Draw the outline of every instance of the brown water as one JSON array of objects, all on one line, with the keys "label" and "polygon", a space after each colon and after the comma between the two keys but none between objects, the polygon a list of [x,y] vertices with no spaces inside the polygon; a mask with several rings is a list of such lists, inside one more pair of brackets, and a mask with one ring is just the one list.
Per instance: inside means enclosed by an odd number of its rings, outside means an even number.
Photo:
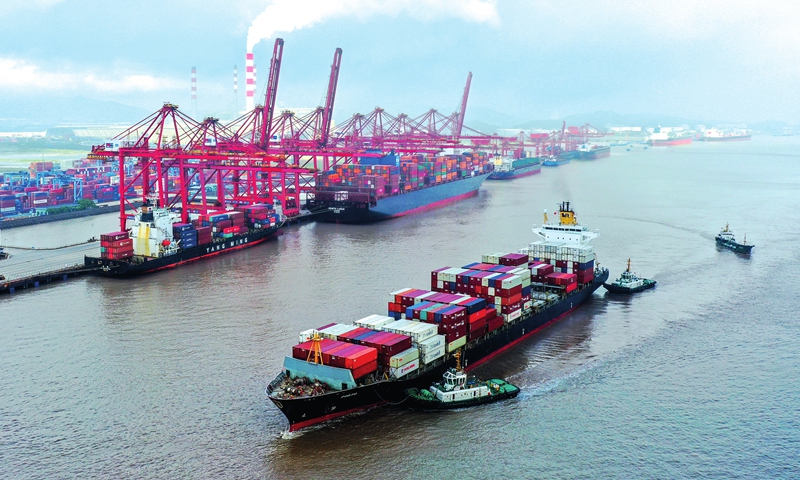
[{"label": "brown water", "polygon": [[[656,477],[699,475],[729,478],[788,477],[798,463],[800,392],[791,376],[799,367],[796,287],[800,270],[797,226],[800,197],[800,142],[792,137],[756,137],[751,143],[633,150],[615,147],[610,158],[545,169],[538,175],[508,182],[485,182],[478,197],[422,214],[369,226],[310,224],[289,227],[278,241],[130,281],[88,277],[0,298],[0,478],[319,478]],[[520,396],[509,402],[439,415],[408,412],[398,407],[383,408],[293,434],[284,433],[289,425],[263,392],[302,330],[333,322],[347,322],[386,310],[388,292],[410,286],[427,288],[430,269],[467,264],[489,251],[513,251],[535,239],[529,229],[563,200],[571,201],[581,221],[602,234],[594,243],[600,263],[618,276],[630,256],[635,271],[660,282],[656,289],[632,298],[613,298],[601,292],[567,319],[477,369],[477,375],[505,377],[523,388]],[[32,242],[48,247],[116,229],[116,219],[109,216],[3,231],[3,243]],[[725,222],[758,246],[750,259],[716,249],[713,237]]]}]

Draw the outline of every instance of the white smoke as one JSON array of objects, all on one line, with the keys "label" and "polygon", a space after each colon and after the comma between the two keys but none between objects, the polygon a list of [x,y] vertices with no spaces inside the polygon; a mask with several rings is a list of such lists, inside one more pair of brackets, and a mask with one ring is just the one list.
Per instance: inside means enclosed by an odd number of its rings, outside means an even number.
[{"label": "white smoke", "polygon": [[457,18],[472,22],[496,24],[500,22],[496,7],[496,0],[321,0],[274,0],[262,13],[257,16],[249,28],[247,40],[247,51],[251,52],[254,46],[263,39],[271,38],[278,32],[289,32],[311,26],[315,24],[336,17],[351,16],[365,18],[375,15],[384,15],[393,16],[403,14],[423,20],[431,20],[441,18]]}]

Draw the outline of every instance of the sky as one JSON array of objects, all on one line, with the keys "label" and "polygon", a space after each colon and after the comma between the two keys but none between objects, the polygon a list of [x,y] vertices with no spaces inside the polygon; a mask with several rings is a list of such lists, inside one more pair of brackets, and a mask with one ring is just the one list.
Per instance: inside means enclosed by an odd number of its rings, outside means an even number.
[{"label": "sky", "polygon": [[[153,111],[169,100],[191,115],[220,115],[244,108],[244,57],[249,44],[254,50],[261,99],[275,36],[285,40],[277,99],[278,108],[314,107],[323,104],[335,48],[344,49],[334,116],[340,123],[355,113],[368,113],[378,106],[393,114],[419,115],[434,107],[445,115],[457,111],[469,71],[473,73],[467,118],[496,113],[520,120],[551,119],[601,110],[625,114],[652,113],[696,119],[736,122],[782,121],[800,125],[800,1],[674,0],[657,2],[597,0],[552,1],[534,0],[142,0],[133,3],[113,0],[3,0],[0,18],[0,99],[82,97],[123,103]],[[197,67],[198,87],[197,113],[190,110],[190,68]],[[239,99],[233,97],[233,65],[239,69]]]}]

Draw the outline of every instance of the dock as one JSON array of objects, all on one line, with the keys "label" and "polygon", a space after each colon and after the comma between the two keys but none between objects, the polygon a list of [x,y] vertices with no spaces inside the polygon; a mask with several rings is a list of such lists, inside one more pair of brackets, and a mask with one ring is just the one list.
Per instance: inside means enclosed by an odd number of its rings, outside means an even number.
[{"label": "dock", "polygon": [[84,256],[88,254],[96,254],[99,247],[97,243],[92,242],[55,249],[44,249],[4,247],[5,251],[9,254],[8,258],[0,261],[0,276],[4,277],[0,282],[0,294],[5,293],[12,294],[25,289],[36,288],[57,281],[63,281],[97,270],[93,268],[86,268],[84,264]]}]

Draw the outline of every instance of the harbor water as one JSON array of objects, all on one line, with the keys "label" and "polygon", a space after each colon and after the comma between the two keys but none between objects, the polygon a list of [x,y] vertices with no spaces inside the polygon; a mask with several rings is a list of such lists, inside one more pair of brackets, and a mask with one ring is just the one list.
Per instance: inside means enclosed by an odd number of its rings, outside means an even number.
[{"label": "harbor water", "polygon": [[[288,227],[277,241],[132,280],[84,277],[0,298],[0,478],[681,478],[797,478],[800,468],[800,320],[800,230],[800,137],[756,137],[750,142],[655,148],[614,147],[609,158],[544,168],[540,174],[505,182],[485,182],[477,197],[427,212],[373,225],[302,224]],[[302,330],[385,312],[390,292],[405,287],[427,288],[433,268],[468,264],[493,251],[513,251],[535,240],[530,229],[568,199],[582,222],[601,234],[593,243],[600,264],[617,277],[630,257],[633,271],[659,282],[656,288],[631,297],[612,296],[601,289],[572,315],[472,371],[482,377],[503,377],[523,389],[516,399],[481,407],[437,414],[406,411],[402,405],[388,406],[295,433],[264,393]],[[117,228],[113,215],[2,231],[3,244],[47,246],[74,243]],[[726,224],[755,247],[750,258],[717,248],[713,236]]]}]

